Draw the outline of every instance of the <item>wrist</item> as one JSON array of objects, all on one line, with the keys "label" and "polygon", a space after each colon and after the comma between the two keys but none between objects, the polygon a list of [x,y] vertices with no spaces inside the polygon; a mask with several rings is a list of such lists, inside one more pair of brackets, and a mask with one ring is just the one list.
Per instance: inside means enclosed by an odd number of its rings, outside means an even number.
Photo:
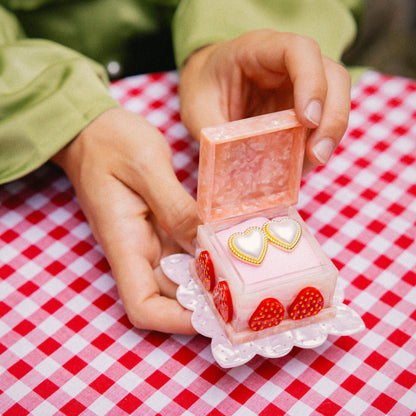
[{"label": "wrist", "polygon": [[93,120],[83,129],[64,147],[51,158],[52,162],[64,170],[67,175],[71,178],[73,174],[76,170],[79,170],[82,158],[85,158],[94,153],[89,150],[91,144],[96,144],[98,138],[104,138],[104,134],[107,130],[106,121],[110,114],[121,110],[117,107],[106,110]]}]

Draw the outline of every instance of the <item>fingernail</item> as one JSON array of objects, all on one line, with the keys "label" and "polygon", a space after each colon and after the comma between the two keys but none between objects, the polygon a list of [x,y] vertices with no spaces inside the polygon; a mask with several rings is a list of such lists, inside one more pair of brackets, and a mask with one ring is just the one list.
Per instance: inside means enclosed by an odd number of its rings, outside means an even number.
[{"label": "fingernail", "polygon": [[322,107],[320,102],[315,100],[315,101],[310,102],[305,111],[305,117],[315,125],[319,125],[321,118],[322,111]]},{"label": "fingernail", "polygon": [[315,145],[313,148],[313,152],[315,156],[321,164],[326,164],[332,155],[335,149],[335,144],[333,140],[328,138],[326,138],[321,140],[317,143]]}]

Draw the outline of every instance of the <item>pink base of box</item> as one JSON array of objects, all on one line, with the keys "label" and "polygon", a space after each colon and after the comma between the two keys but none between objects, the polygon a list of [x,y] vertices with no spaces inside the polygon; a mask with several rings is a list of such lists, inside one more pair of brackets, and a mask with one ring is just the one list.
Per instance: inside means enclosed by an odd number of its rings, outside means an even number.
[{"label": "pink base of box", "polygon": [[[294,249],[289,252],[269,244],[263,261],[260,265],[248,264],[235,257],[231,252],[228,246],[228,239],[231,234],[241,232],[252,226],[262,227],[270,218],[264,217],[257,217],[217,230],[210,225],[201,225],[198,230],[198,253],[204,250],[208,251],[214,267],[216,282],[226,281],[229,287],[233,306],[233,317],[229,323],[225,323],[218,312],[214,304],[212,292],[206,290],[197,275],[194,262],[191,266],[191,274],[204,295],[206,300],[232,344],[239,344],[326,320],[334,317],[336,312],[332,305],[332,301],[338,274],[337,270],[308,229],[305,223],[294,208],[290,208],[285,214],[271,217],[273,219],[291,218],[295,220],[301,225],[302,233],[300,240]],[[317,315],[293,321],[288,315],[287,311],[299,292],[306,287],[317,288],[324,298],[324,307]],[[285,310],[285,315],[282,321],[276,326],[259,331],[254,331],[249,328],[249,319],[264,298],[275,298],[282,304]]]},{"label": "pink base of box", "polygon": [[[213,356],[219,365],[225,369],[242,365],[257,355],[269,358],[277,358],[288,354],[294,346],[301,348],[316,348],[323,344],[329,335],[340,336],[348,336],[365,329],[363,321],[357,313],[343,303],[344,296],[341,286],[337,285],[333,298],[331,309],[336,310],[336,314],[334,318],[323,319],[319,322],[313,322],[309,321],[307,325],[275,334],[270,333],[264,338],[253,340],[248,337],[249,342],[245,342],[235,345],[231,343],[225,332],[226,325],[220,326],[221,319],[214,315],[206,300],[200,287],[192,277],[189,266],[193,264],[194,257],[186,254],[175,254],[161,259],[161,268],[168,278],[178,285],[176,294],[178,302],[185,308],[192,311],[192,324],[197,332],[212,339],[211,344],[211,349]],[[242,338],[245,333],[241,333]]]}]

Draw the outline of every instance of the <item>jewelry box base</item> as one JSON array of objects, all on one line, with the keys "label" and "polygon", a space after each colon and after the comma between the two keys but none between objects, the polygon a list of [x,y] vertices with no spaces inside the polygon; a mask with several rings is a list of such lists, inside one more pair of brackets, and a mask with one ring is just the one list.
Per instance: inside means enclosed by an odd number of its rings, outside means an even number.
[{"label": "jewelry box base", "polygon": [[232,345],[208,304],[201,290],[193,279],[190,271],[189,264],[193,257],[187,254],[175,254],[161,259],[161,268],[168,278],[178,285],[177,294],[177,300],[185,308],[192,311],[192,325],[198,333],[212,339],[211,346],[212,354],[219,365],[224,368],[236,367],[244,364],[257,355],[269,358],[277,358],[288,354],[294,346],[302,348],[316,348],[325,342],[329,334],[338,336],[349,335],[363,330],[365,326],[360,316],[354,311],[343,303],[343,289],[337,286],[334,295],[332,308],[335,312],[335,316],[327,320],[283,332],[267,337],[246,342],[236,345]]}]

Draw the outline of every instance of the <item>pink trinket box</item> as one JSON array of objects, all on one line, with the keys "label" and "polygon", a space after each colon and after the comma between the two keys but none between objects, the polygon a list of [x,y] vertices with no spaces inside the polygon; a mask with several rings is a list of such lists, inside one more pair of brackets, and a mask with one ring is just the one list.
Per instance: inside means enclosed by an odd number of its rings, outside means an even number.
[{"label": "pink trinket box", "polygon": [[199,214],[204,224],[198,227],[196,259],[191,262],[191,275],[203,294],[208,305],[232,345],[238,345],[334,318],[336,311],[333,301],[338,272],[294,207],[298,199],[307,130],[298,122],[293,109],[204,128],[201,133],[197,202]]}]

